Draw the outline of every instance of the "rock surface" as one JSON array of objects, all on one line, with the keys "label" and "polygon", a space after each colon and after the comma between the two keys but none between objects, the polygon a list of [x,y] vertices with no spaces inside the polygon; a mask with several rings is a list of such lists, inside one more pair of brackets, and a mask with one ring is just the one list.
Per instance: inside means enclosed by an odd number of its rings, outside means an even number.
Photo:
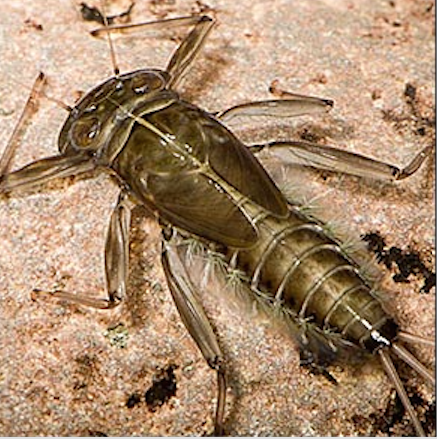
[{"label": "rock surface", "polygon": [[[102,174],[93,179],[78,179],[54,183],[51,188],[19,193],[0,202],[0,434],[4,436],[73,435],[150,436],[204,435],[211,433],[216,381],[183,327],[168,292],[160,264],[159,226],[139,209],[133,219],[129,296],[122,308],[106,312],[41,299],[31,301],[31,290],[60,288],[94,296],[103,293],[103,244],[109,217],[118,189],[108,177]],[[218,22],[204,49],[180,89],[182,95],[212,112],[249,100],[269,99],[268,88],[275,79],[286,90],[334,99],[336,108],[327,116],[281,121],[241,119],[228,125],[248,143],[281,138],[314,139],[403,166],[420,150],[433,142],[434,46],[434,3],[430,1],[288,0],[257,0],[159,1],[137,0],[132,13],[133,22],[204,12],[214,15]],[[299,355],[292,338],[260,316],[238,310],[213,293],[206,301],[230,368],[226,429],[231,436],[270,436],[407,435],[413,433],[406,417],[397,420],[393,389],[376,361],[357,367],[342,366],[331,369],[338,386],[299,367]],[[35,78],[41,69],[48,76],[47,94],[72,105],[82,91],[86,91],[112,74],[106,40],[92,38],[87,32],[96,26],[81,19],[79,0],[17,0],[3,4],[0,28],[0,149],[4,148]],[[338,214],[354,236],[376,231],[392,246],[416,252],[430,270],[434,262],[434,163],[427,163],[417,175],[397,185],[317,172],[296,172],[265,156],[266,166],[279,181],[292,178],[331,213]],[[424,280],[412,275],[409,283],[394,283],[392,270],[381,268],[383,288],[394,313],[404,330],[433,338],[435,288],[428,294],[419,293]],[[39,109],[23,137],[14,163],[16,167],[56,152],[57,135],[67,114],[55,104],[42,96]],[[163,67],[176,44],[169,34],[114,38],[121,71],[147,67]],[[400,368],[428,434],[434,434],[430,414],[431,390],[406,367]],[[177,392],[160,406],[148,407],[143,396],[167,369],[174,371]],[[431,368],[434,352],[417,346],[414,353]],[[111,12],[124,11],[130,2],[116,0],[110,4]]]}]

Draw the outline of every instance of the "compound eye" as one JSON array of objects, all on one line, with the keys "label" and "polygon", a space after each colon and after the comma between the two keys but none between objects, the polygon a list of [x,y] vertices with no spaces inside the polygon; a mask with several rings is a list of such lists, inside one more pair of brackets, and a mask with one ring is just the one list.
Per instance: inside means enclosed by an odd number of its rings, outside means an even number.
[{"label": "compound eye", "polygon": [[132,90],[137,94],[145,94],[154,91],[158,90],[163,89],[165,85],[164,81],[162,77],[154,73],[148,72],[141,72],[143,73],[138,73],[132,78],[131,82]]},{"label": "compound eye", "polygon": [[97,117],[88,117],[90,118],[81,119],[77,120],[73,125],[71,129],[72,139],[73,144],[79,148],[86,148],[90,146],[93,142],[100,132],[101,125]]}]

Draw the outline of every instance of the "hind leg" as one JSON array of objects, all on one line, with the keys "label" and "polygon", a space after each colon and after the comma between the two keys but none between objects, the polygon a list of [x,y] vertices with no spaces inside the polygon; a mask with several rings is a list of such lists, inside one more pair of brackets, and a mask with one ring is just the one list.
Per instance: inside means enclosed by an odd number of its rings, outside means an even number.
[{"label": "hind leg", "polygon": [[168,285],[182,321],[210,367],[217,372],[217,380],[218,392],[215,422],[214,435],[219,436],[223,435],[224,414],[226,399],[226,386],[225,366],[224,359],[217,340],[208,318],[198,298],[198,294],[195,287],[190,280],[189,275],[181,257],[178,252],[177,242],[173,237],[172,229],[169,234],[163,231],[162,252],[162,262]]},{"label": "hind leg", "polygon": [[395,181],[404,179],[414,174],[421,166],[426,159],[432,155],[433,151],[433,147],[429,146],[420,151],[406,167],[400,168],[359,154],[353,153],[333,147],[325,145],[320,145],[308,142],[296,141],[281,141],[277,142],[271,142],[264,144],[248,146],[256,152],[265,149],[269,150],[276,155],[287,164],[298,164],[326,170],[376,179],[382,179]]},{"label": "hind leg", "polygon": [[[425,160],[433,154],[434,148],[430,146],[426,147],[416,155],[408,165],[403,168],[399,168],[390,164],[355,153],[349,152],[332,146],[315,144],[310,142],[286,140],[288,141],[275,141],[247,146],[252,152],[257,153],[263,150],[267,150],[286,164],[307,166],[320,169],[376,179],[391,180],[402,180],[414,174],[421,166]],[[246,116],[290,117],[327,112],[333,107],[333,101],[310,96],[306,96],[282,91],[273,91],[284,99],[249,102],[238,105],[217,113],[216,116],[225,123],[235,117]]]}]

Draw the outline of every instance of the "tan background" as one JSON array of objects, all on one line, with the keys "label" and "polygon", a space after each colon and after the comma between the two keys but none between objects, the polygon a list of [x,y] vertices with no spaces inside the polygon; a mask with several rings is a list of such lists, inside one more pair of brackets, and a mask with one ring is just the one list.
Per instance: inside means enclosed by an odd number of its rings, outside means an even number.
[{"label": "tan background", "polygon": [[[129,300],[121,310],[105,312],[29,299],[33,287],[48,290],[61,286],[68,290],[97,296],[103,284],[103,246],[106,227],[118,191],[106,175],[94,179],[62,182],[45,191],[20,194],[0,204],[0,435],[89,435],[92,431],[113,435],[202,435],[211,431],[215,392],[215,375],[209,370],[183,328],[167,290],[159,261],[159,228],[139,212],[134,216]],[[427,126],[424,136],[416,134],[420,117],[431,118],[433,107],[434,79],[434,9],[432,1],[287,0],[207,0],[219,22],[182,88],[183,95],[212,112],[248,100],[269,98],[267,87],[277,78],[285,89],[335,99],[335,108],[329,116],[291,121],[239,120],[231,126],[245,141],[297,137],[306,129],[331,143],[402,166],[433,138],[433,131]],[[358,368],[333,368],[338,387],[298,367],[298,353],[292,340],[259,316],[235,311],[214,295],[208,303],[231,369],[227,429],[231,435],[373,435],[372,417],[380,417],[395,394],[377,363]],[[0,23],[0,148],[4,148],[39,69],[48,76],[47,93],[72,105],[80,92],[87,90],[112,74],[105,41],[93,39],[87,32],[96,26],[81,20],[78,1],[68,0],[3,1]],[[333,213],[339,213],[354,235],[378,230],[390,245],[417,250],[429,268],[434,260],[433,164],[429,162],[417,176],[397,186],[311,172],[296,184],[304,187]],[[428,295],[419,295],[420,281],[396,285],[387,270],[382,281],[395,315],[405,330],[433,337],[435,289]],[[16,167],[56,152],[56,139],[66,114],[51,102],[42,98],[41,107],[25,135],[15,161]],[[115,40],[121,71],[164,66],[176,43],[167,37],[139,36]],[[176,363],[177,395],[155,413],[149,412],[143,403],[130,410],[124,405],[131,392],[148,390],[157,370]],[[132,21],[170,17],[200,11],[201,2],[137,0]],[[129,334],[125,349],[114,347],[104,335],[109,325],[124,322]],[[419,115],[413,115],[403,96],[407,82],[417,86]],[[409,383],[426,402],[431,399],[430,390],[413,376]],[[278,178],[290,179],[295,172],[278,171],[279,163],[270,160],[266,163]],[[435,353],[417,349],[418,358],[429,364]],[[412,432],[401,422],[395,426],[394,435]],[[113,2],[112,11],[122,11],[129,3]],[[399,118],[397,123],[383,118],[382,109]],[[411,373],[404,367],[403,377]]]}]

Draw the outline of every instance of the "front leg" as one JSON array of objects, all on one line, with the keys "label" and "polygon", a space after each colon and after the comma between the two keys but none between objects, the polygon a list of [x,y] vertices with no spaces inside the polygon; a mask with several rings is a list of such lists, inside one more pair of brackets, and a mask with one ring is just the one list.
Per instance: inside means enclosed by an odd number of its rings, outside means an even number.
[{"label": "front leg", "polygon": [[14,172],[0,175],[0,195],[11,192],[17,189],[30,189],[55,179],[78,175],[95,170],[98,166],[96,162],[88,154],[78,154],[72,155],[61,154],[49,157],[33,162]]},{"label": "front leg", "polygon": [[5,149],[0,159],[0,183],[4,176],[8,173],[17,147],[19,143],[19,139],[26,125],[30,120],[31,116],[36,112],[38,105],[38,97],[45,83],[45,78],[44,73],[40,72],[34,83],[27,101]]},{"label": "front leg", "polygon": [[206,15],[200,16],[194,16],[180,17],[155,21],[133,24],[109,26],[97,29],[90,33],[94,36],[99,36],[104,33],[128,33],[132,31],[141,30],[155,31],[166,30],[183,26],[194,26],[190,33],[185,37],[172,56],[167,66],[166,70],[170,76],[168,87],[175,87],[182,79],[196,57],[200,52],[206,40],[206,39],[214,24],[214,20]]},{"label": "front leg", "polygon": [[115,307],[121,303],[125,296],[128,271],[129,249],[129,234],[131,211],[131,206],[126,192],[123,190],[119,196],[117,204],[112,213],[105,246],[105,267],[107,298],[92,298],[72,293],[59,290],[50,292],[35,290],[34,293],[58,299],[65,300],[83,305],[101,309],[110,309]]},{"label": "front leg", "polygon": [[38,76],[35,81],[28,99],[3,153],[0,159],[0,195],[12,192],[16,189],[29,189],[57,178],[61,178],[79,174],[91,171],[97,168],[97,164],[90,156],[85,153],[78,153],[74,155],[61,154],[39,160],[31,163],[13,172],[9,172],[16,150],[19,144],[19,140],[26,126],[37,109],[38,105],[38,99],[45,82],[45,75],[41,72]]},{"label": "front leg", "polygon": [[218,391],[217,406],[216,410],[214,436],[221,436],[223,433],[223,423],[226,398],[226,383],[224,359],[212,327],[200,301],[195,287],[191,282],[190,277],[178,251],[177,244],[172,242],[172,236],[167,236],[163,232],[162,251],[162,261],[164,270],[169,288],[183,323],[199,348],[209,366],[217,372]]}]

